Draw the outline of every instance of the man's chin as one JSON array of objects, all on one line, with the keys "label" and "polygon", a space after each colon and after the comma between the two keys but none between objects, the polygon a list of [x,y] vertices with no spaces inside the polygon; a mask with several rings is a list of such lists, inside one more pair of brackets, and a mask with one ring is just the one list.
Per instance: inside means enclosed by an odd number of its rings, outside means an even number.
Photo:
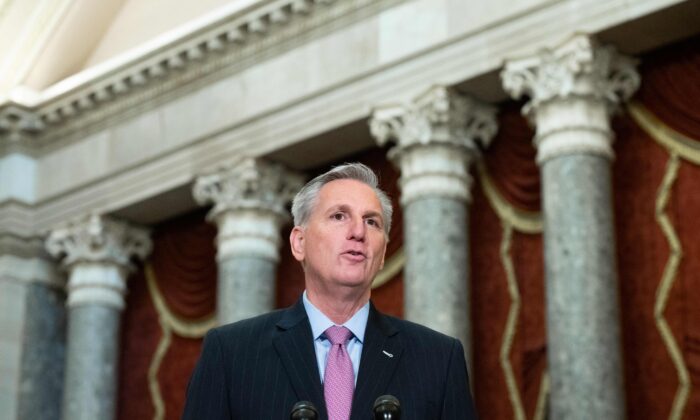
[{"label": "man's chin", "polygon": [[365,277],[360,278],[341,278],[336,280],[339,285],[343,287],[354,289],[369,289],[371,285],[371,280],[369,280]]}]

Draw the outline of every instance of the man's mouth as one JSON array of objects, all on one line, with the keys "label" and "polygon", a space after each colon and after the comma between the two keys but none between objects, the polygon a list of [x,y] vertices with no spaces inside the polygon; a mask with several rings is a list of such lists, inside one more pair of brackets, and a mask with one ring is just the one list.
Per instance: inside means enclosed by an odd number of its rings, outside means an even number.
[{"label": "man's mouth", "polygon": [[349,250],[344,253],[344,255],[348,255],[351,259],[356,260],[364,260],[366,257],[364,253],[360,251],[353,250]]}]

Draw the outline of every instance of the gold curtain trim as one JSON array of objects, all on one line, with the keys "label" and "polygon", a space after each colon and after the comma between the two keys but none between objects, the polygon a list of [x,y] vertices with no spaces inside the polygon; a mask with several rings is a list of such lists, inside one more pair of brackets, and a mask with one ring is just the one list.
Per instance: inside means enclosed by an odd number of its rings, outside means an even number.
[{"label": "gold curtain trim", "polygon": [[662,182],[659,188],[655,205],[655,217],[669,245],[670,251],[656,295],[654,310],[655,321],[664,343],[676,369],[679,383],[673,403],[669,419],[674,420],[681,419],[686,405],[690,390],[690,382],[688,370],[681,351],[664,316],[671,289],[677,276],[678,267],[683,254],[682,247],[674,228],[666,212],[666,207],[672,192],[672,188],[677,176],[680,163],[678,154],[672,152],[668,162]]},{"label": "gold curtain trim", "polygon": [[405,254],[402,247],[394,252],[385,262],[384,266],[375,277],[372,283],[372,289],[375,289],[387,283],[397,275],[403,268],[405,264]]},{"label": "gold curtain trim", "polygon": [[500,362],[503,371],[515,420],[525,420],[526,416],[522,401],[510,360],[510,355],[515,335],[517,331],[518,318],[521,304],[520,295],[510,251],[512,235],[512,226],[506,221],[502,221],[503,225],[503,230],[502,241],[500,247],[500,255],[502,264],[505,270],[508,289],[511,302],[508,314],[500,351]]},{"label": "gold curtain trim", "polygon": [[166,354],[171,342],[171,330],[161,322],[160,323],[162,335],[148,370],[148,379],[149,391],[154,409],[154,420],[162,420],[165,415],[165,406],[160,389],[158,378],[158,374],[160,366]]},{"label": "gold curtain trim", "polygon": [[700,165],[700,141],[696,140],[676,131],[661,121],[639,102],[633,102],[628,105],[628,109],[632,117],[638,125],[658,143],[668,150],[671,154],[675,154],[697,165]]},{"label": "gold curtain trim", "polygon": [[479,162],[476,166],[482,188],[490,205],[495,211],[500,219],[506,222],[518,231],[525,233],[532,234],[541,233],[543,229],[543,225],[541,212],[532,212],[518,209],[509,203],[499,192],[483,163]]},{"label": "gold curtain trim", "polygon": [[534,420],[544,420],[546,415],[546,404],[549,391],[549,377],[546,368],[543,372],[540,384],[539,394],[534,417]]}]

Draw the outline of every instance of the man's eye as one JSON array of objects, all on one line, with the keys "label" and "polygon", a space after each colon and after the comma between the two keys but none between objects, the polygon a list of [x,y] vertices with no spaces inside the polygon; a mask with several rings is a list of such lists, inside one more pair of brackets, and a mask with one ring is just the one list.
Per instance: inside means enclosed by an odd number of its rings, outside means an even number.
[{"label": "man's eye", "polygon": [[379,222],[375,219],[367,219],[367,223],[372,226],[379,227]]},{"label": "man's eye", "polygon": [[332,215],[332,218],[335,220],[339,220],[339,221],[344,219],[344,214],[342,213],[336,213]]}]

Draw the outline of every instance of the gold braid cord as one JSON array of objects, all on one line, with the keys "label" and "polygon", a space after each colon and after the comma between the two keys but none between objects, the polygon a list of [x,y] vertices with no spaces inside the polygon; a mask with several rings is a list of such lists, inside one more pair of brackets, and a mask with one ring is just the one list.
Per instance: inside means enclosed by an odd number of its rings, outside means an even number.
[{"label": "gold braid cord", "polygon": [[174,314],[167,305],[157,285],[155,274],[151,265],[146,264],[144,269],[149,293],[159,318],[162,336],[149,366],[148,374],[149,390],[155,411],[153,420],[162,420],[165,415],[165,408],[158,381],[158,371],[170,345],[173,333],[186,338],[202,338],[208,330],[216,326],[216,320],[214,314],[198,321],[186,320]]},{"label": "gold braid cord", "polygon": [[630,103],[628,107],[629,113],[637,124],[655,141],[669,152],[670,156],[667,165],[665,173],[658,191],[655,206],[655,218],[663,233],[669,245],[669,256],[663,271],[662,278],[656,292],[654,315],[657,327],[676,370],[679,383],[668,419],[675,420],[682,419],[692,385],[682,351],[671,330],[664,315],[668,302],[670,292],[676,279],[683,254],[682,245],[671,221],[666,212],[666,208],[672,193],[673,185],[677,177],[681,158],[696,165],[700,165],[700,142],[674,130],[662,122],[640,103]]},{"label": "gold braid cord", "polygon": [[629,113],[637,124],[653,138],[656,142],[669,151],[670,154],[674,154],[696,165],[700,165],[700,140],[693,139],[680,133],[669,127],[662,122],[640,103],[632,103],[628,105]]},{"label": "gold braid cord", "polygon": [[517,328],[518,318],[521,304],[520,295],[510,251],[513,227],[505,222],[503,225],[503,236],[500,248],[500,257],[505,270],[511,304],[509,310],[500,350],[500,362],[504,374],[515,419],[520,420],[526,420],[525,411],[510,360],[510,356],[513,342]]},{"label": "gold braid cord", "polygon": [[[513,341],[516,333],[521,304],[521,299],[514,266],[510,252],[513,229],[528,234],[537,234],[542,232],[542,218],[540,212],[529,212],[518,209],[511,205],[499,192],[489,175],[484,164],[479,162],[477,169],[482,188],[489,203],[496,213],[501,222],[503,233],[500,248],[500,257],[506,276],[508,290],[511,303],[508,314],[499,355],[500,363],[503,371],[514,416],[516,420],[523,420],[527,418],[510,359]],[[534,417],[535,420],[540,420],[545,418],[546,401],[549,390],[549,383],[546,368],[542,375],[538,399]]]},{"label": "gold braid cord", "polygon": [[487,171],[486,166],[482,163],[477,164],[477,170],[481,184],[483,190],[489,203],[496,213],[502,222],[506,222],[520,232],[530,234],[537,234],[542,232],[543,228],[542,216],[540,212],[532,212],[518,209],[513,206],[503,197],[502,197]]},{"label": "gold braid cord", "polygon": [[656,295],[654,314],[656,323],[665,345],[677,371],[679,385],[677,389],[669,419],[676,420],[681,418],[690,392],[690,382],[688,370],[685,364],[682,353],[665,318],[664,313],[667,306],[670,291],[676,279],[678,269],[682,256],[682,250],[681,245],[673,226],[666,212],[666,206],[670,197],[673,184],[677,176],[679,164],[678,154],[672,153],[667,166],[665,174],[658,192],[655,208],[655,217],[668,242],[670,251]]}]

